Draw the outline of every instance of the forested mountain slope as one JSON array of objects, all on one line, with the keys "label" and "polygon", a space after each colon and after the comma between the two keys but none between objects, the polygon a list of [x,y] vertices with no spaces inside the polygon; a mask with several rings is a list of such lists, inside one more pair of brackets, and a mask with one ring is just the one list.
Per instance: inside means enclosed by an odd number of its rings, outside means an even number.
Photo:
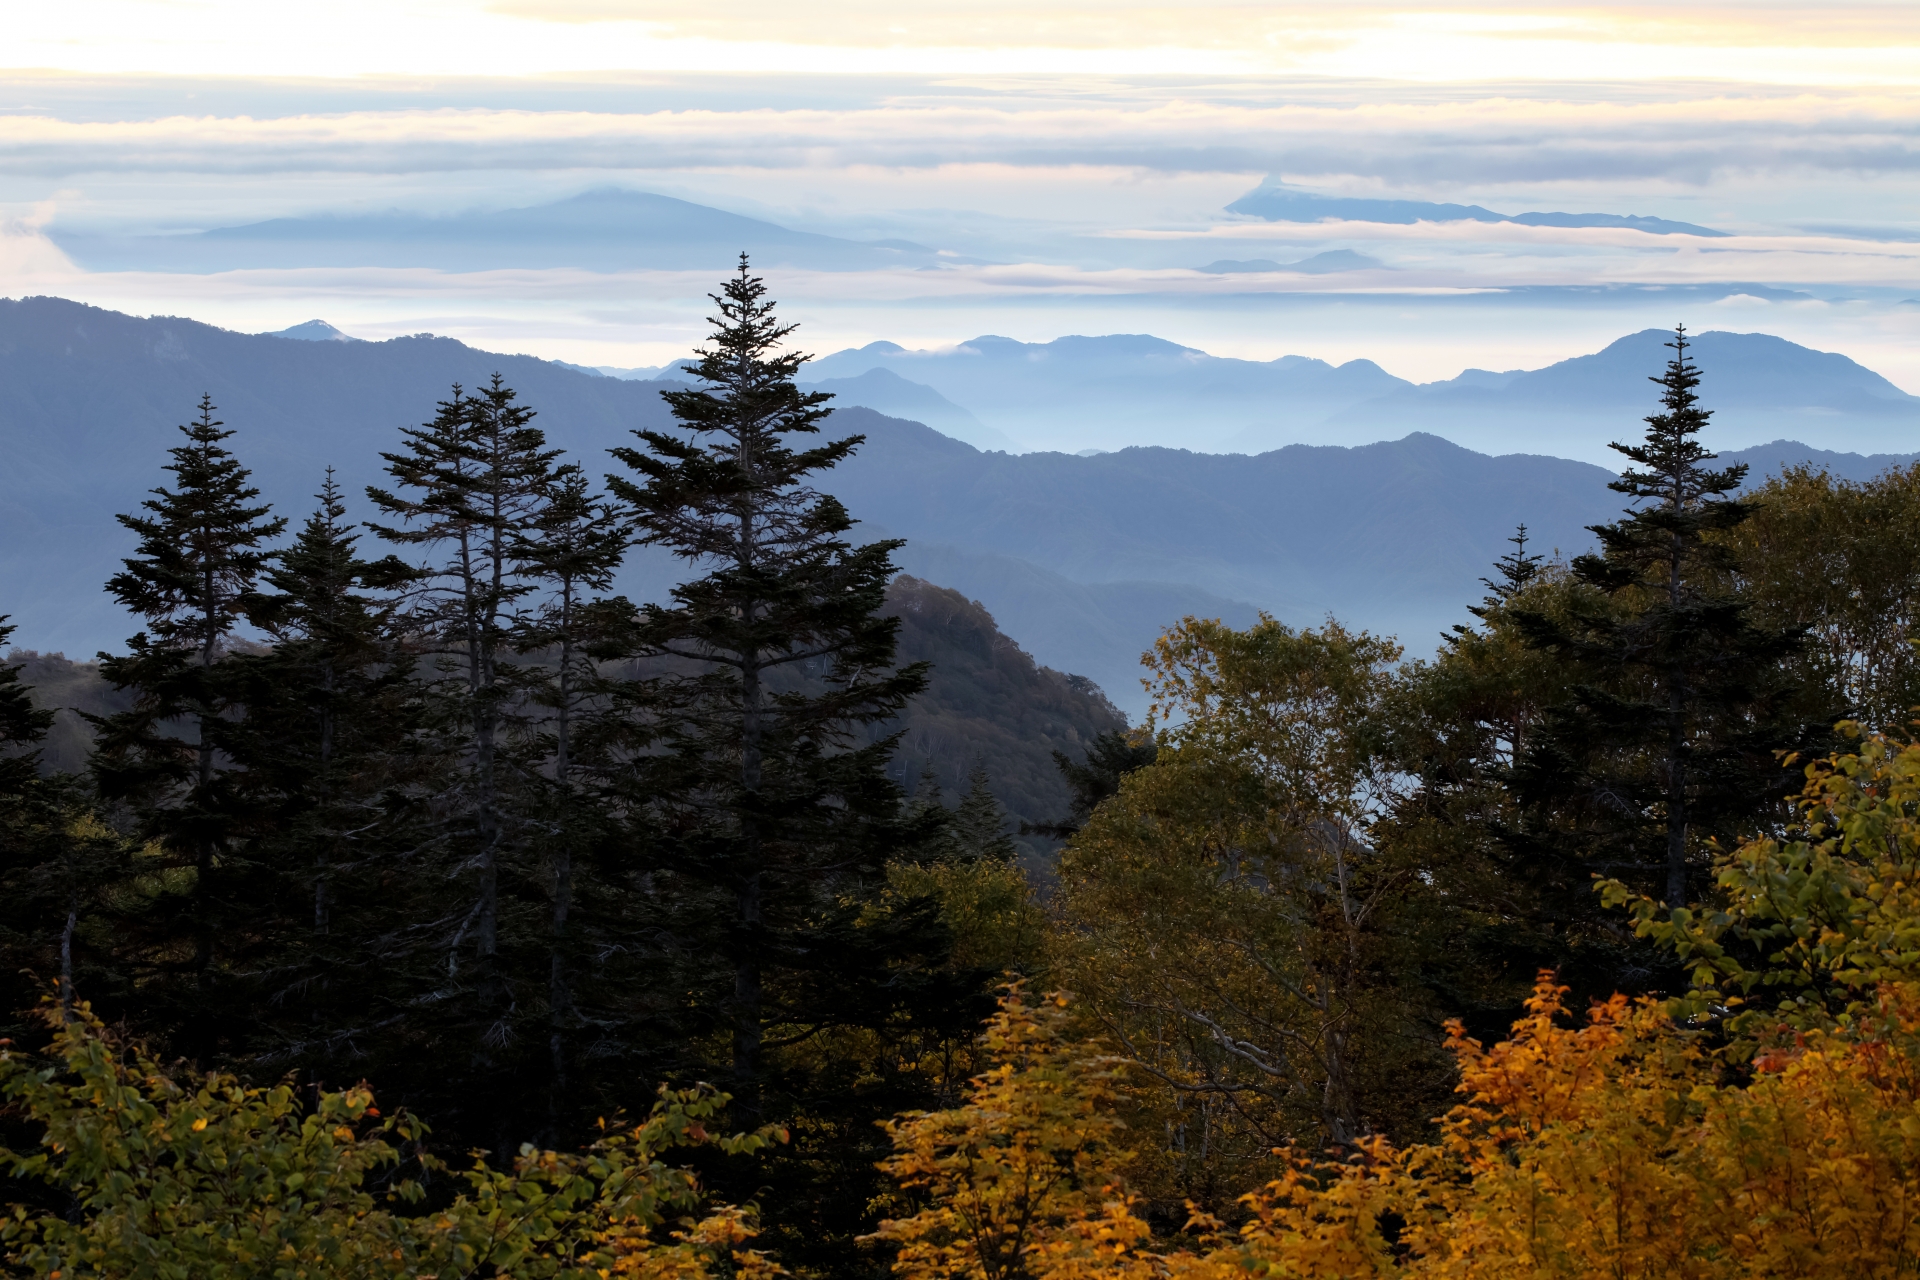
[{"label": "forested mountain slope", "polygon": [[902,574],[888,591],[887,612],[902,619],[898,655],[902,662],[927,661],[933,664],[931,682],[903,719],[904,734],[891,766],[898,780],[915,792],[928,772],[950,803],[966,790],[971,771],[977,766],[987,771],[996,796],[1013,820],[1035,823],[1058,821],[1068,810],[1071,795],[1051,756],[1056,750],[1080,761],[1094,737],[1126,727],[1123,718],[1091,682],[1040,665],[997,627],[994,619],[980,604],[951,589]]},{"label": "forested mountain slope", "polygon": [[[960,592],[902,574],[889,589],[886,613],[901,618],[898,654],[901,663],[928,661],[934,666],[930,684],[896,727],[904,734],[889,773],[915,794],[929,775],[949,804],[965,792],[976,765],[987,773],[994,795],[1008,813],[1009,825],[1056,821],[1067,812],[1071,795],[1051,756],[1057,750],[1078,761],[1096,736],[1125,728],[1124,718],[1089,680],[1044,667],[997,627],[990,612]],[[21,680],[32,688],[35,704],[59,713],[41,756],[47,772],[84,771],[91,734],[79,712],[106,715],[127,710],[132,695],[109,687],[96,663],[16,649],[5,657],[8,664],[22,664]]]}]

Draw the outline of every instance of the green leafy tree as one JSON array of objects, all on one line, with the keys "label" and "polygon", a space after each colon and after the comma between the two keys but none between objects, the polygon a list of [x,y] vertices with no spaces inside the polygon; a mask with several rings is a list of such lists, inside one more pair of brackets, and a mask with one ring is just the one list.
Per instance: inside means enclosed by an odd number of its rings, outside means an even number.
[{"label": "green leafy tree", "polygon": [[1050,980],[1072,989],[1118,1050],[1136,1064],[1138,1128],[1168,1136],[1141,1168],[1137,1185],[1158,1213],[1173,1215],[1187,1199],[1220,1213],[1273,1172],[1272,1149],[1295,1139],[1342,1145],[1422,1122],[1425,1102],[1445,1095],[1445,1067],[1432,1032],[1431,975],[1452,940],[1449,888],[1422,845],[1380,840],[1409,783],[1390,747],[1400,651],[1392,641],[1337,626],[1297,631],[1265,617],[1246,631],[1191,617],[1162,637],[1149,657],[1158,756],[1126,776],[1061,853]]},{"label": "green leafy tree", "polygon": [[93,721],[100,732],[92,767],[103,797],[132,804],[145,833],[158,840],[165,862],[147,868],[169,884],[140,910],[137,966],[144,971],[149,1026],[167,1029],[182,1050],[202,1054],[216,1049],[231,1031],[229,990],[234,959],[261,944],[258,870],[239,855],[238,843],[253,817],[229,747],[246,714],[230,653],[272,554],[266,545],[286,527],[262,502],[248,472],[223,443],[235,434],[214,418],[211,399],[203,396],[197,421],[180,427],[186,442],[170,450],[174,488],[156,488],[140,514],[120,515],[120,523],[140,538],[136,553],[106,585],[112,596],[147,623],[122,656],[102,655],[102,670],[114,687],[138,694],[132,710]]},{"label": "green leafy tree", "polygon": [[1809,640],[1801,656],[1809,682],[1833,705],[1845,706],[1851,716],[1881,731],[1898,731],[1911,721],[1920,698],[1920,663],[1912,642],[1920,633],[1920,465],[1892,469],[1866,482],[1846,481],[1810,467],[1789,468],[1748,491],[1756,510],[1750,519],[1711,538],[1730,551],[1735,586],[1763,625],[1806,629]]},{"label": "green leafy tree", "polygon": [[[190,1076],[164,1066],[140,1045],[120,1042],[82,1005],[72,1017],[49,1016],[52,1041],[43,1055],[0,1045],[0,1089],[25,1149],[0,1146],[0,1166],[40,1203],[13,1205],[0,1220],[0,1256],[11,1273],[44,1276],[189,1276],[209,1280],[272,1276],[348,1278],[509,1276],[579,1280],[620,1276],[704,1280],[709,1274],[770,1280],[784,1272],[751,1246],[751,1213],[727,1206],[705,1207],[697,1178],[664,1158],[675,1149],[706,1147],[744,1156],[783,1139],[775,1129],[723,1137],[707,1133],[727,1100],[709,1090],[665,1091],[644,1123],[607,1126],[587,1151],[566,1153],[523,1147],[510,1168],[480,1162],[454,1178],[420,1148],[427,1126],[405,1112],[383,1117],[368,1089],[297,1091],[286,1083],[258,1088],[221,1072]],[[435,1173],[458,1190],[428,1211],[423,1183]]]}]

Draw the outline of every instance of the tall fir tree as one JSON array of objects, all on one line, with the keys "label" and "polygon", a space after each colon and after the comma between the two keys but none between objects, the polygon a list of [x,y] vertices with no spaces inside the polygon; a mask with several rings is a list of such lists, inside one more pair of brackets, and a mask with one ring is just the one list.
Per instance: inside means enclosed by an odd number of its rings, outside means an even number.
[{"label": "tall fir tree", "polygon": [[[21,681],[22,664],[0,665],[0,805],[12,806],[26,802],[37,789],[40,746],[54,721],[54,712],[36,707],[27,686]],[[0,646],[4,646],[16,630],[6,615],[0,615]]]},{"label": "tall fir tree", "polygon": [[1796,632],[1759,628],[1726,580],[1726,552],[1711,536],[1748,520],[1753,507],[1735,496],[1746,467],[1709,468],[1715,456],[1697,440],[1711,415],[1699,402],[1700,370],[1690,361],[1684,326],[1669,345],[1675,353],[1660,378],[1663,410],[1648,417],[1644,443],[1612,446],[1632,463],[1610,487],[1635,501],[1621,521],[1592,527],[1601,551],[1572,561],[1574,580],[1593,589],[1560,618],[1524,609],[1509,610],[1533,647],[1552,649],[1572,665],[1573,687],[1514,763],[1516,796],[1536,816],[1516,838],[1550,862],[1573,858],[1572,888],[1583,894],[1588,873],[1599,871],[1641,884],[1677,909],[1701,888],[1710,837],[1728,838],[1778,812],[1793,784],[1776,752],[1813,744],[1821,729],[1794,721],[1786,665],[1801,639]]},{"label": "tall fir tree", "polygon": [[252,605],[252,619],[274,642],[269,650],[237,660],[251,715],[232,745],[261,821],[249,852],[276,880],[280,938],[258,969],[260,1022],[254,1054],[269,1066],[299,1065],[326,1079],[351,1079],[386,1066],[379,1049],[395,1037],[370,1035],[368,1027],[392,1021],[419,992],[406,988],[405,913],[427,903],[423,887],[398,872],[396,851],[411,833],[401,796],[422,771],[415,745],[420,712],[412,684],[413,664],[392,629],[393,591],[411,579],[410,567],[393,555],[371,562],[359,555],[359,534],[329,468],[313,511],[271,569]]},{"label": "tall fir tree", "polygon": [[93,720],[99,732],[91,768],[104,798],[132,805],[144,834],[158,841],[166,862],[152,867],[154,882],[166,884],[132,928],[149,992],[150,1026],[168,1034],[175,1050],[198,1055],[232,1052],[234,1000],[245,998],[236,983],[243,956],[261,945],[258,870],[237,849],[252,815],[228,746],[246,717],[230,652],[272,554],[267,546],[284,529],[225,442],[235,434],[214,418],[211,397],[202,396],[198,420],[180,427],[186,442],[170,450],[174,488],[156,488],[140,514],[121,514],[118,521],[140,538],[137,551],[107,584],[108,592],[147,624],[122,656],[101,655],[103,673],[114,687],[137,694],[130,711]]},{"label": "tall fir tree", "polygon": [[540,1003],[525,996],[533,959],[508,948],[527,945],[528,890],[522,781],[513,767],[511,740],[520,719],[521,686],[512,659],[523,634],[523,611],[539,584],[527,566],[527,552],[550,496],[556,450],[548,447],[530,409],[498,377],[472,396],[457,386],[431,423],[404,431],[405,449],[382,455],[401,493],[370,486],[367,495],[381,512],[400,523],[369,526],[390,543],[421,552],[397,622],[428,657],[447,752],[446,767],[426,801],[440,828],[432,845],[441,873],[457,890],[439,895],[443,910],[411,931],[422,946],[438,952],[442,969],[435,1005],[444,1036],[435,1051],[443,1068],[420,1088],[446,1087],[438,1101],[445,1125],[463,1136],[510,1148],[531,1135],[524,1103],[530,1014]]},{"label": "tall fir tree", "polygon": [[793,379],[806,356],[780,350],[794,327],[780,323],[744,256],[718,296],[714,330],[689,369],[704,387],[662,393],[685,432],[636,431],[645,448],[613,451],[641,480],[609,477],[610,489],[633,510],[639,538],[710,572],[673,590],[671,604],[643,606],[635,632],[635,655],[682,664],[646,681],[641,749],[631,757],[628,798],[649,809],[668,866],[676,873],[720,889],[730,904],[721,939],[731,990],[721,998],[730,1025],[732,1087],[745,1114],[757,1114],[765,1028],[789,1021],[790,1011],[769,1006],[768,979],[835,887],[875,883],[892,849],[902,797],[884,769],[895,739],[855,746],[855,730],[894,718],[927,681],[924,666],[893,667],[898,620],[880,614],[899,539],[854,546],[843,537],[854,524],[840,501],[805,484],[807,476],[846,460],[865,438],[857,435],[796,449],[829,414],[826,393],[800,391]]},{"label": "tall fir tree", "polygon": [[895,668],[897,620],[881,613],[897,540],[852,545],[849,513],[808,479],[849,457],[862,437],[816,442],[829,397],[795,387],[803,355],[782,349],[790,333],[745,260],[715,297],[714,329],[691,370],[702,386],[664,394],[682,430],[636,432],[642,445],[613,451],[638,479],[609,478],[645,542],[668,549],[704,574],[636,612],[627,651],[636,672],[614,700],[622,767],[606,776],[630,826],[637,863],[661,908],[662,957],[679,965],[681,1073],[720,1072],[744,1124],[776,1119],[795,1126],[795,1146],[765,1166],[740,1174],[782,1225],[780,1243],[797,1264],[850,1250],[854,1234],[871,1229],[874,1122],[893,1110],[932,1102],[893,1039],[925,1031],[964,1036],[977,1015],[978,982],[960,983],[942,970],[951,941],[931,901],[894,902],[885,891],[886,864],[929,830],[907,818],[901,791],[885,771],[896,736],[866,732],[888,723],[926,683],[923,665]]},{"label": "tall fir tree", "polygon": [[1516,549],[1500,557],[1495,563],[1498,579],[1482,578],[1481,582],[1489,590],[1482,606],[1470,607],[1470,612],[1484,620],[1491,611],[1510,602],[1538,578],[1545,564],[1543,557],[1526,551],[1529,540],[1526,524],[1517,525],[1515,536],[1508,539]]}]

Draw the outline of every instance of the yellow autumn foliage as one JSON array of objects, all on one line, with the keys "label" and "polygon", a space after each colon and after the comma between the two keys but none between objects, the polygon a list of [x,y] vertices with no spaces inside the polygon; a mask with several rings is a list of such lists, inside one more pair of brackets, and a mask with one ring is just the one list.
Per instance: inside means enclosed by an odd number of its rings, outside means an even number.
[{"label": "yellow autumn foliage", "polygon": [[[1693,1020],[1700,1005],[1614,998],[1574,1015],[1551,974],[1543,974],[1509,1038],[1488,1047],[1449,1027],[1460,1096],[1432,1142],[1397,1149],[1377,1136],[1329,1152],[1281,1149],[1282,1175],[1245,1199],[1232,1229],[1201,1214],[1157,1239],[1129,1197],[1118,1122],[1101,1123],[1123,1064],[1072,1038],[1064,996],[1036,1011],[1014,991],[986,1037],[991,1069],[962,1107],[898,1121],[891,1171],[926,1200],[918,1214],[886,1224],[900,1280],[1243,1280],[1551,1280],[1602,1276],[1656,1280],[1883,1280],[1920,1275],[1920,987],[1906,943],[1920,920],[1906,867],[1920,840],[1920,747],[1875,742],[1810,769],[1805,839],[1755,843],[1726,855],[1714,942],[1736,935],[1770,941],[1760,954],[1795,996],[1830,982],[1844,989],[1844,1017],[1744,1022],[1745,1036],[1731,1038]],[[1669,945],[1701,939],[1691,912],[1662,932],[1643,914],[1642,926]],[[1722,945],[1710,976],[1723,984],[1756,985]]]}]

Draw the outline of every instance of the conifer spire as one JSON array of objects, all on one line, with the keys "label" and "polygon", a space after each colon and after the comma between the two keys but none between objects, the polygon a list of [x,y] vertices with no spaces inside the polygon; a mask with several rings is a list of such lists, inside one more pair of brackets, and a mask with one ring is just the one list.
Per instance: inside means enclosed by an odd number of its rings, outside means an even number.
[{"label": "conifer spire", "polygon": [[272,556],[264,545],[284,531],[286,519],[270,517],[270,506],[254,503],[261,491],[250,483],[250,474],[222,443],[235,434],[216,419],[210,395],[202,395],[198,420],[178,427],[188,442],[172,448],[166,470],[175,476],[176,488],[156,488],[142,506],[151,515],[121,514],[116,519],[141,538],[138,549],[106,587],[129,610],[145,618],[148,633],[162,647],[195,649],[201,666],[208,666],[245,614],[248,597]]},{"label": "conifer spire", "polygon": [[[174,910],[153,913],[144,923],[154,976],[153,1001],[162,1022],[172,1021],[187,1052],[208,1052],[221,1031],[219,1003],[233,987],[235,953],[241,945],[237,920],[254,914],[247,897],[248,868],[233,854],[251,817],[251,798],[239,783],[234,748],[249,711],[228,647],[258,599],[257,583],[274,556],[266,545],[286,527],[259,498],[248,471],[223,444],[234,434],[215,418],[211,396],[202,395],[198,419],[179,428],[186,442],[169,450],[173,488],[155,488],[140,513],[117,518],[141,539],[136,553],[106,585],[111,594],[146,623],[123,656],[102,655],[102,672],[117,689],[136,691],[135,705],[120,715],[92,719],[99,730],[91,767],[104,796],[133,803],[147,835],[158,839],[175,867],[191,868],[190,890]],[[183,970],[188,983],[174,986]]]},{"label": "conifer spire", "polygon": [[[830,412],[826,393],[800,391],[793,380],[806,356],[785,348],[790,333],[744,256],[713,301],[712,330],[691,371],[702,386],[662,393],[682,430],[634,432],[642,446],[612,450],[639,478],[609,477],[610,490],[633,510],[638,540],[666,548],[704,574],[673,589],[671,604],[647,604],[637,614],[630,657],[674,666],[632,686],[622,700],[630,754],[621,786],[635,819],[652,832],[666,875],[685,878],[690,919],[698,894],[717,891],[715,947],[732,980],[700,997],[701,1006],[726,1011],[735,1104],[750,1118],[763,1106],[764,1028],[779,1019],[779,990],[798,955],[824,956],[818,932],[841,904],[875,890],[901,822],[900,790],[884,771],[897,736],[880,730],[925,683],[925,664],[894,669],[898,620],[882,614],[897,539],[855,546],[844,537],[855,523],[839,500],[810,486],[808,477],[847,458],[864,438],[856,435],[806,446]],[[861,745],[855,733],[869,725],[878,739]]]},{"label": "conifer spire", "polygon": [[1781,697],[1782,668],[1804,633],[1755,626],[1744,603],[1723,589],[1728,550],[1707,535],[1736,527],[1752,514],[1752,504],[1733,497],[1747,468],[1707,468],[1715,456],[1697,438],[1712,416],[1699,400],[1700,370],[1689,358],[1686,330],[1680,325],[1668,346],[1674,354],[1654,383],[1662,388],[1661,411],[1648,416],[1643,443],[1611,445],[1632,463],[1610,487],[1636,500],[1619,521],[1591,527],[1601,552],[1576,558],[1571,565],[1574,582],[1597,592],[1560,619],[1532,610],[1512,611],[1530,645],[1553,650],[1582,677],[1515,763],[1516,790],[1530,806],[1583,808],[1582,855],[1633,870],[1674,909],[1686,907],[1709,837],[1737,838],[1747,833],[1734,827],[1790,789],[1778,755],[1809,743],[1809,728],[1794,721]]}]

